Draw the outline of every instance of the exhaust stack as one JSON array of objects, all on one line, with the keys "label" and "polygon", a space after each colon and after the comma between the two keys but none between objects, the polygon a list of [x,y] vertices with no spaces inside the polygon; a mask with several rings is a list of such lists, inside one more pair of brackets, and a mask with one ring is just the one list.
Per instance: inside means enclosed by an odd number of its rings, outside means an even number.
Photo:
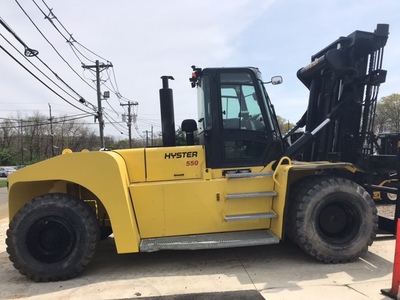
[{"label": "exhaust stack", "polygon": [[167,147],[168,146],[176,146],[175,135],[174,110],[173,101],[173,91],[169,88],[169,84],[168,80],[174,80],[173,76],[162,76],[162,87],[159,91],[160,97],[161,125],[162,125],[162,136],[163,146]]}]

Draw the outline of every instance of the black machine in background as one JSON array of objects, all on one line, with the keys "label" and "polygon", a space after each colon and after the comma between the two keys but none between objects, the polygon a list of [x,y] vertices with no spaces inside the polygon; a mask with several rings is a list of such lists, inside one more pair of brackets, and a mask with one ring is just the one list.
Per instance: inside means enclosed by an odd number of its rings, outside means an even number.
[{"label": "black machine in background", "polygon": [[376,144],[375,142],[376,152],[378,154],[396,155],[399,147],[400,137],[400,133],[380,133],[375,136]]},{"label": "black machine in background", "polygon": [[[297,75],[300,80],[310,91],[309,102],[307,110],[301,119],[296,125],[284,138],[288,141],[295,137],[299,128],[305,127],[305,133],[289,147],[284,155],[303,161],[337,161],[350,162],[364,170],[365,177],[358,179],[371,194],[376,190],[384,192],[397,192],[397,188],[374,185],[376,181],[375,177],[379,177],[383,174],[398,174],[399,163],[396,153],[377,154],[375,144],[375,134],[373,130],[379,87],[386,79],[386,71],[382,69],[383,52],[389,35],[389,24],[378,24],[375,32],[356,31],[346,37],[341,37],[311,57],[311,63],[298,71]],[[389,232],[395,232],[395,222],[380,217],[380,228]],[[395,220],[399,217],[400,209],[396,209]]]}]

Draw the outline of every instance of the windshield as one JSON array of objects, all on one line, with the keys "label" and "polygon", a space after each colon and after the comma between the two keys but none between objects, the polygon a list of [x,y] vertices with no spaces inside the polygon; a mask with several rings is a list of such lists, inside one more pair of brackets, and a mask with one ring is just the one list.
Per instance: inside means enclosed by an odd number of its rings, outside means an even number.
[{"label": "windshield", "polygon": [[238,84],[221,85],[221,97],[222,111],[223,125],[225,129],[261,130],[265,127],[264,121],[262,117],[260,106],[258,104],[255,88],[254,85]]}]

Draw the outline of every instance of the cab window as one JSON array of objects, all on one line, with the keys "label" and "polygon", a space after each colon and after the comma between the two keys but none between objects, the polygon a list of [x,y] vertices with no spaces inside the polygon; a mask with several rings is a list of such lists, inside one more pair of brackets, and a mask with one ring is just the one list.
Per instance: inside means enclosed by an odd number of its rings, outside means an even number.
[{"label": "cab window", "polygon": [[[220,78],[221,82],[220,90],[221,100],[222,128],[224,132],[224,156],[226,160],[236,159],[260,158],[263,154],[265,147],[264,143],[254,140],[253,136],[256,132],[265,131],[265,126],[257,96],[255,87],[250,75],[247,73],[222,73]],[[255,133],[249,135],[250,131]]]},{"label": "cab window", "polygon": [[266,127],[265,126],[257,100],[257,98],[254,86],[241,84],[230,84],[221,86],[221,103],[222,111],[223,129],[230,129],[253,130],[260,130]]}]

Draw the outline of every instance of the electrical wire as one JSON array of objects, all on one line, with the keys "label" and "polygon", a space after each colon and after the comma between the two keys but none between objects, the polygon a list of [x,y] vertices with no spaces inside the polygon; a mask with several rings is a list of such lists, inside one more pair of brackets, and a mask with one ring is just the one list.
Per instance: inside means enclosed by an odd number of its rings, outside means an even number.
[{"label": "electrical wire", "polygon": [[46,37],[43,33],[38,27],[33,20],[27,13],[18,1],[19,0],[15,0],[15,1],[22,11],[30,21],[33,25],[46,41],[53,49],[57,54],[67,65],[75,74],[91,88],[94,90],[95,90],[95,88],[89,84],[86,80],[81,77],[78,72],[77,73],[74,69],[68,62],[59,52],[55,47]]},{"label": "electrical wire", "polygon": [[[61,22],[54,13],[52,8],[50,8],[44,0],[41,0],[49,12],[48,14],[41,8],[35,0],[32,0],[35,5],[44,16],[46,20],[48,20],[56,30],[67,42],[74,54],[84,67],[84,63],[80,57],[92,62],[95,61],[86,55],[75,46],[78,45],[88,52],[104,60],[109,61],[89,49],[74,39],[72,35]],[[26,16],[46,41],[54,50],[58,55],[69,67],[82,80],[94,90],[97,90],[77,73],[48,39],[39,28],[17,0],[14,0]],[[103,85],[106,86],[105,82],[109,81],[111,86],[110,90],[116,95],[120,103],[123,101],[132,101],[121,95],[116,78],[114,69],[112,69],[112,77],[107,69],[107,71],[107,78],[103,79]],[[57,79],[61,80],[67,87],[79,97],[79,100],[83,99],[82,103],[86,103],[84,99],[63,80],[46,64],[40,59],[39,59],[45,67],[49,69]],[[111,103],[107,101],[108,106],[119,116],[119,113],[112,107]],[[66,33],[65,35],[60,28],[55,23],[59,24]],[[98,110],[91,103],[87,102],[92,108]],[[106,117],[110,124],[114,123],[109,120],[110,116]],[[96,75],[93,71],[89,69],[92,75]],[[72,97],[69,93],[62,89],[67,94]],[[53,80],[52,82],[61,89]],[[137,102],[133,101],[134,105],[138,104]],[[22,64],[19,64],[28,71]],[[32,72],[29,73],[34,76]]]},{"label": "electrical wire", "polygon": [[120,114],[112,107],[108,100],[109,99],[105,99],[105,101],[113,112],[119,117]]},{"label": "electrical wire", "polygon": [[0,33],[0,36],[16,51],[28,62],[37,70],[51,82],[68,95],[72,98],[73,98],[77,101],[81,102],[83,99],[84,103],[82,104],[90,104],[92,103],[86,101],[82,96],[71,87],[60,77],[42,60],[37,56],[36,57],[48,70],[52,72],[54,76],[70,89],[73,92],[79,97],[79,99],[75,99],[72,95],[65,90],[55,82],[41,70],[34,64],[23,55],[6,37]]},{"label": "electrical wire", "polygon": [[[114,89],[111,89],[115,95],[116,95],[119,100],[124,100],[125,102],[129,102],[129,101],[133,103],[134,105],[138,105],[138,102],[131,100],[123,96],[119,91],[119,89],[116,77],[114,68],[111,69],[112,73],[112,76],[110,75],[108,70],[105,71],[107,72],[109,79],[110,77],[110,83],[113,88]],[[113,78],[115,83],[115,88],[112,82],[111,78]]]},{"label": "electrical wire", "polygon": [[[71,47],[72,50],[77,57],[84,66],[84,63],[80,59],[75,51],[76,50],[81,56],[90,61],[95,62],[89,58],[77,49],[74,44],[77,44],[87,51],[101,59],[112,65],[109,60],[106,59],[94,52],[89,49],[83,45],[73,38],[71,33],[67,29],[61,22],[54,13],[52,8],[50,8],[44,0],[41,0],[46,7],[49,12],[48,15],[39,7],[35,0],[32,0],[37,7],[42,13],[45,17],[61,35],[68,43]],[[118,83],[116,79],[114,68],[112,68],[112,77],[110,74],[108,68],[106,68],[107,77],[102,84],[114,93],[117,97],[121,105],[121,100],[127,101],[131,101],[120,94],[119,90]],[[54,20],[61,26],[68,36],[69,38],[66,37],[56,25],[53,21]],[[112,110],[118,115],[120,114],[113,108],[111,104],[107,100],[107,103]],[[104,82],[109,81],[112,88],[109,88]],[[137,102],[133,101],[135,105],[139,104]],[[91,69],[88,70],[93,73]],[[114,84],[113,82],[112,78],[114,80]]]},{"label": "electrical wire", "polygon": [[27,45],[11,28],[0,16],[0,24],[10,33],[24,46],[25,52],[25,56],[30,57],[36,56],[38,55],[38,51],[30,48]]},{"label": "electrical wire", "polygon": [[80,59],[76,52],[77,52],[88,61],[94,62],[95,61],[89,58],[76,48],[73,44],[76,41],[72,36],[65,28],[66,27],[62,26],[66,32],[67,32],[69,37],[67,38],[54,23],[53,19],[57,20],[60,23],[58,19],[52,11],[52,9],[48,8],[46,4],[45,4],[48,9],[49,9],[49,13],[47,16],[46,14],[35,1],[36,0],[32,0],[36,7],[41,11],[44,16],[44,18],[48,20],[59,33],[66,41],[69,45],[74,53],[75,56],[80,60]]},{"label": "electrical wire", "polygon": [[[72,38],[72,35],[60,21],[55,15],[53,12],[53,9],[52,9],[48,6],[44,0],[42,0],[43,3],[49,11],[51,16],[55,19],[70,37]],[[109,62],[108,60],[102,57],[86,47],[77,41],[78,40],[73,39],[73,42],[77,44],[87,51],[101,59],[105,61]],[[32,0],[36,5],[37,5],[35,1],[36,0]],[[54,23],[53,26],[55,26],[56,27]],[[90,61],[89,58],[88,60]],[[93,60],[92,62],[94,62]],[[50,19],[49,20],[50,22]]]},{"label": "electrical wire", "polygon": [[44,82],[32,72],[27,68],[10,53],[1,45],[0,44],[0,48],[16,62],[30,74],[41,83],[56,95],[62,99],[69,104],[77,109],[89,114],[93,114],[94,113],[90,113],[78,107],[69,101],[57,92]]},{"label": "electrical wire", "polygon": [[[11,129],[26,128],[30,128],[40,126],[47,126],[51,124],[59,124],[72,121],[89,117],[92,117],[89,115],[85,115],[83,116],[71,117],[67,118],[63,117],[58,120],[57,119],[59,118],[54,118],[52,122],[42,122],[44,121],[37,122],[40,120],[29,120],[17,119],[1,118],[0,116],[0,119],[5,120],[11,120],[15,122],[21,123],[24,125],[18,124],[14,126],[7,126],[2,125],[2,128]],[[26,124],[28,123],[35,123],[33,124]],[[84,124],[88,124],[86,123],[81,123]]]},{"label": "electrical wire", "polygon": [[[124,134],[123,130],[122,132],[119,128],[117,128],[115,124],[121,125],[118,123],[120,122],[118,122],[113,119],[108,115],[107,114],[103,114],[103,117],[109,121],[108,125],[109,124],[111,125],[122,134]],[[113,122],[111,121],[112,119],[113,121]],[[125,133],[126,135],[126,132]]]}]

